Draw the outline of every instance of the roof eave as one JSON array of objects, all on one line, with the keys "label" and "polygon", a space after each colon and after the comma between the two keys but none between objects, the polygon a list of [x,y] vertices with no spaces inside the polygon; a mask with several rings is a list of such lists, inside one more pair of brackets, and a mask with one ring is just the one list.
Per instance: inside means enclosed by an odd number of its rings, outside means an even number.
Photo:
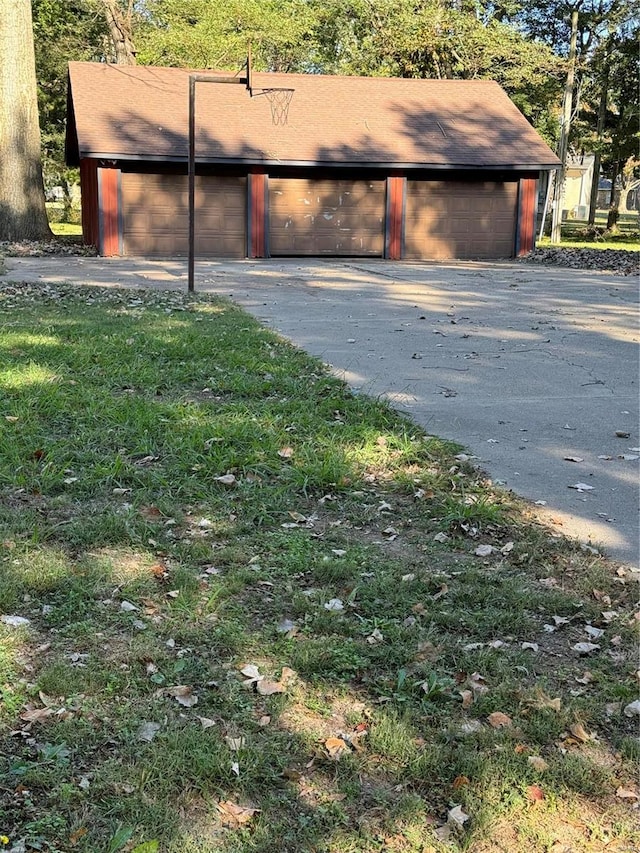
[{"label": "roof eave", "polygon": [[[411,171],[421,170],[512,171],[548,171],[560,168],[560,162],[526,163],[502,163],[480,164],[457,162],[448,163],[389,161],[376,161],[360,160],[356,161],[271,159],[248,157],[235,157],[227,158],[198,156],[195,163],[203,165],[236,165],[257,166],[342,168],[406,170]],[[188,160],[187,156],[154,154],[135,154],[120,152],[88,152],[84,151],[79,153],[81,158],[117,161],[142,162],[166,162],[187,164]]]}]

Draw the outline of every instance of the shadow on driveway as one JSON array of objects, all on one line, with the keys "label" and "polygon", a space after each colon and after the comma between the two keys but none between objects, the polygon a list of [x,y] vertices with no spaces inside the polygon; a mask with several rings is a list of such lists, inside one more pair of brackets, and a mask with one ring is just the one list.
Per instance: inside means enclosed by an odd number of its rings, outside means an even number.
[{"label": "shadow on driveway", "polygon": [[[463,443],[495,480],[535,503],[540,517],[559,531],[602,548],[612,556],[637,568],[639,560],[638,417],[638,289],[633,277],[513,263],[395,263],[383,261],[308,261],[294,260],[197,262],[197,290],[228,296],[264,322],[328,364],[357,391],[384,398],[434,434]],[[113,286],[186,289],[185,261],[52,257],[8,259],[7,279],[62,281]]]}]

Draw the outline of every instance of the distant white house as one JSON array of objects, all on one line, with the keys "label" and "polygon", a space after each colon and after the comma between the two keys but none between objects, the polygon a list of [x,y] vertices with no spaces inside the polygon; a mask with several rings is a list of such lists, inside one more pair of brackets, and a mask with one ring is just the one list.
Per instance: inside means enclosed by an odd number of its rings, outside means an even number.
[{"label": "distant white house", "polygon": [[593,155],[579,155],[569,159],[565,182],[563,202],[563,219],[587,220],[589,215],[589,206],[595,159]]}]

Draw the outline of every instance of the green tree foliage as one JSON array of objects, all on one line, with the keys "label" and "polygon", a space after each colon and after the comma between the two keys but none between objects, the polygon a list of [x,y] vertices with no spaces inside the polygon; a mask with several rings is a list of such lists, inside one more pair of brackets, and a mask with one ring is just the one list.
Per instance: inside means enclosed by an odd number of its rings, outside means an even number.
[{"label": "green tree foliage", "polygon": [[[618,215],[618,203],[625,198],[630,182],[640,176],[640,161],[638,155],[640,136],[640,112],[637,95],[640,90],[640,60],[638,49],[640,34],[640,22],[636,21],[621,29],[612,31],[599,47],[590,68],[591,74],[587,81],[577,124],[576,143],[584,149],[597,155],[603,172],[622,192],[611,196],[612,209],[609,222],[614,225]],[[598,109],[602,110],[600,125],[594,114]]]},{"label": "green tree foliage", "polygon": [[555,135],[555,117],[549,106],[557,100],[564,72],[563,64],[550,47],[527,40],[517,29],[491,13],[486,4],[465,0],[266,0],[230,0],[225,4],[196,0],[147,0],[147,17],[135,35],[140,63],[235,69],[240,68],[251,42],[256,69],[379,76],[474,78],[493,78],[502,84],[523,112],[549,140]]},{"label": "green tree foliage", "polygon": [[317,39],[318,65],[328,72],[338,73],[431,78],[494,79],[502,85],[524,113],[543,135],[551,139],[555,131],[555,117],[549,108],[558,98],[564,73],[563,64],[550,47],[527,40],[513,27],[492,16],[483,4],[446,2],[442,0],[326,0],[318,5],[319,22]]},{"label": "green tree foliage", "polygon": [[106,45],[106,29],[104,19],[95,8],[90,7],[82,0],[32,0],[34,39],[38,85],[38,99],[42,132],[43,167],[46,187],[61,186],[66,192],[66,201],[69,205],[69,182],[74,180],[76,173],[65,168],[64,161],[64,144],[67,102],[67,63],[72,60],[100,60],[104,58]]},{"label": "green tree foliage", "polygon": [[282,71],[295,71],[307,68],[314,35],[316,16],[314,3],[303,0],[229,0],[226,4],[207,0],[147,0],[146,14],[135,34],[139,62],[146,64],[234,70],[239,69],[246,58],[249,44],[251,44],[255,68],[259,70]]}]

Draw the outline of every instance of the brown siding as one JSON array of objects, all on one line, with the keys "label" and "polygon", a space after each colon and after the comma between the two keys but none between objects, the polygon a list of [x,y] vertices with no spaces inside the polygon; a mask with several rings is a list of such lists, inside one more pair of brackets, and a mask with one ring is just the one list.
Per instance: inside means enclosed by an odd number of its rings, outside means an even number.
[{"label": "brown siding", "polygon": [[85,245],[98,246],[99,239],[98,228],[98,195],[97,162],[91,159],[83,158],[80,162],[81,206],[83,241]]},{"label": "brown siding", "polygon": [[524,178],[520,180],[518,205],[517,248],[517,256],[523,256],[535,248],[535,230],[537,199],[537,180],[533,178]]},{"label": "brown siding", "polygon": [[387,180],[387,219],[386,230],[387,234],[386,251],[386,258],[393,260],[398,260],[402,258],[404,211],[406,178],[397,176],[390,176]]},{"label": "brown siding", "polygon": [[253,258],[261,258],[266,256],[266,208],[267,176],[262,173],[251,173],[249,177],[250,235],[249,246],[249,256]]},{"label": "brown siding", "polygon": [[[163,257],[186,255],[188,251],[188,183],[186,175],[122,173],[122,184],[124,254]],[[245,177],[196,176],[195,225],[196,234],[195,251],[198,257],[246,257],[246,203],[247,185]]]},{"label": "brown siding", "polygon": [[409,259],[496,258],[514,256],[518,187],[518,182],[474,181],[422,181],[408,180],[405,229],[405,257]]},{"label": "brown siding", "polygon": [[308,255],[383,256],[384,247],[385,180],[353,180],[269,178],[269,247],[271,255]]},{"label": "brown siding", "polygon": [[119,217],[119,184],[120,170],[111,168],[98,168],[99,218],[99,250],[100,254],[107,257],[120,255],[121,251],[121,239]]}]

